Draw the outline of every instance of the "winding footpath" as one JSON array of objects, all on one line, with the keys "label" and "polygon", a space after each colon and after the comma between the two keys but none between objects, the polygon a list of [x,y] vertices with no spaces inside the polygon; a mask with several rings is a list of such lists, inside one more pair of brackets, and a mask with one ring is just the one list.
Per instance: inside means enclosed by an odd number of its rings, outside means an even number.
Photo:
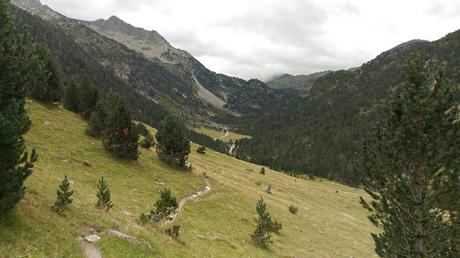
[{"label": "winding footpath", "polygon": [[205,188],[203,190],[193,193],[190,195],[180,200],[178,207],[173,214],[169,215],[166,220],[165,219],[164,225],[168,225],[174,222],[178,217],[184,206],[186,202],[190,200],[195,199],[208,193],[211,191],[211,186],[208,180],[205,178],[204,180],[206,184]]},{"label": "winding footpath", "polygon": [[[187,201],[195,199],[208,193],[211,191],[211,185],[208,180],[204,178],[206,184],[205,188],[197,192],[191,194],[180,201],[178,207],[173,214],[167,217],[164,223],[164,227],[174,222],[178,217]],[[83,238],[77,239],[80,241],[81,247],[84,253],[86,258],[103,258],[100,252],[94,244],[94,243],[89,242]],[[139,241],[135,238],[117,231],[109,230],[108,235],[116,236],[116,237],[124,239],[131,241]],[[147,242],[146,244],[151,248],[151,247]]]},{"label": "winding footpath", "polygon": [[229,136],[229,131],[227,128],[225,131],[225,135],[222,136],[214,139],[215,140],[220,140]]}]

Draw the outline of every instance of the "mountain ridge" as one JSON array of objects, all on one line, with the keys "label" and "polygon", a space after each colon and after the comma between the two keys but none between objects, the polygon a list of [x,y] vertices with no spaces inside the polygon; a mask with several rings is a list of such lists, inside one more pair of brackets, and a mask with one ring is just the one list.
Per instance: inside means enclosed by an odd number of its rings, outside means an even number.
[{"label": "mountain ridge", "polygon": [[[279,102],[287,100],[286,94],[275,92],[262,82],[255,80],[246,81],[241,79],[212,72],[187,52],[173,47],[160,35],[156,32],[134,27],[114,16],[105,21],[101,19],[91,22],[72,19],[58,13],[43,5],[39,8],[25,8],[31,13],[56,26],[74,39],[84,52],[90,52],[99,64],[113,70],[116,75],[128,86],[144,96],[148,100],[165,107],[168,111],[181,117],[187,118],[186,121],[208,124],[223,123],[229,123],[242,116],[258,114],[273,106],[277,106]],[[26,0],[14,0],[13,5],[27,7]],[[49,45],[55,45],[49,39],[37,35],[35,36]],[[132,35],[136,35],[134,41],[137,46],[130,45],[127,39],[133,39]],[[149,54],[144,47],[156,50]]]}]

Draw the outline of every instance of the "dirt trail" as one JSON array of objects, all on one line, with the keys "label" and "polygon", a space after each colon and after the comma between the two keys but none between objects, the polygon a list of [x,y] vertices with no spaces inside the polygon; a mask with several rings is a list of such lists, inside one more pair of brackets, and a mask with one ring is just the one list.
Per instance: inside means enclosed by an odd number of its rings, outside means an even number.
[{"label": "dirt trail", "polygon": [[180,214],[181,211],[187,201],[197,198],[206,194],[211,191],[211,186],[208,180],[206,179],[204,179],[206,184],[206,186],[203,190],[193,193],[190,195],[180,200],[178,207],[173,214],[169,215],[167,219],[165,220],[164,225],[168,225],[174,222]]},{"label": "dirt trail", "polygon": [[225,135],[214,139],[215,140],[220,140],[229,136],[229,130],[226,129],[225,131]]},{"label": "dirt trail", "polygon": [[102,256],[98,249],[95,246],[95,245],[85,240],[81,240],[81,247],[83,250],[86,258],[102,258]]}]

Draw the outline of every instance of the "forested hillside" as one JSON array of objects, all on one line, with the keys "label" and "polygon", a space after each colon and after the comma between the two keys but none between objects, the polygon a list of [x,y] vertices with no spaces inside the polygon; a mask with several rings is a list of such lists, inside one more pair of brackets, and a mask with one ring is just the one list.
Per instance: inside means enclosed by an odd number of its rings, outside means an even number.
[{"label": "forested hillside", "polygon": [[379,114],[381,105],[392,92],[392,89],[404,80],[404,72],[403,65],[410,56],[418,53],[428,66],[438,63],[444,63],[446,67],[446,76],[458,85],[460,81],[460,30],[449,34],[443,38],[434,42],[416,41],[403,44],[381,54],[371,61],[364,64],[358,69],[352,71],[348,70],[337,71],[326,75],[317,80],[311,90],[309,97],[296,101],[284,109],[255,120],[255,124],[247,126],[248,133],[254,137],[250,140],[244,140],[239,143],[237,151],[239,158],[270,166],[277,169],[326,177],[348,183],[355,184],[359,182],[359,176],[353,171],[353,154],[359,150],[361,141],[368,132]]}]

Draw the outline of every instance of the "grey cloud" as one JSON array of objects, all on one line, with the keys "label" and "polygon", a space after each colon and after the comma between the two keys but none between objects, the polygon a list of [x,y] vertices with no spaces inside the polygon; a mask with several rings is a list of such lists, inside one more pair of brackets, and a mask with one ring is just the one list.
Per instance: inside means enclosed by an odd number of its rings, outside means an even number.
[{"label": "grey cloud", "polygon": [[[407,10],[402,17],[380,15],[392,12],[395,6],[400,6],[400,0],[389,0],[384,4],[372,4],[367,1],[355,0],[333,0],[329,1],[315,0],[245,0],[220,1],[204,0],[192,2],[185,0],[43,0],[59,11],[71,17],[87,19],[107,18],[114,13],[122,18],[127,17],[127,22],[135,22],[135,26],[154,29],[164,36],[171,44],[189,52],[212,70],[247,79],[253,77],[265,79],[281,73],[304,74],[325,70],[342,69],[360,65],[386,49],[403,42],[400,35],[407,35],[407,41],[410,37],[421,38],[413,31],[425,21],[425,17],[417,17],[414,10]],[[460,16],[460,2],[448,0],[438,0],[434,3],[428,0],[412,0],[418,4],[411,7],[433,16],[432,20],[450,23]],[[418,21],[408,25],[407,21]],[[236,9],[225,10],[230,6]],[[371,8],[375,6],[383,8]]]}]

